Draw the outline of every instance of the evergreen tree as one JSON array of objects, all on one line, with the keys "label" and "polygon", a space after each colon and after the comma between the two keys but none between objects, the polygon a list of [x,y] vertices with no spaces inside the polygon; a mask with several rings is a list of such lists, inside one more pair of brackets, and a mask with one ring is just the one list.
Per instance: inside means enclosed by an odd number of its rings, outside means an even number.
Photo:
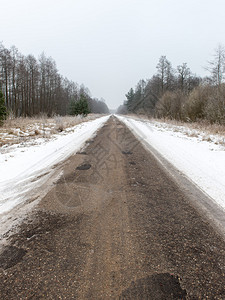
[{"label": "evergreen tree", "polygon": [[76,101],[73,99],[72,99],[69,104],[68,113],[71,115],[75,115],[76,105]]},{"label": "evergreen tree", "polygon": [[127,108],[128,111],[132,111],[132,107],[134,103],[135,98],[135,94],[133,89],[132,87],[126,95],[125,95],[127,99],[127,100],[126,104]]},{"label": "evergreen tree", "polygon": [[5,100],[2,92],[1,91],[0,89],[0,126],[2,123],[2,121],[6,119],[7,114],[7,110],[5,104]]},{"label": "evergreen tree", "polygon": [[77,101],[72,100],[70,104],[70,114],[73,115],[81,115],[86,116],[91,112],[88,106],[88,102],[86,97],[84,96],[86,95],[81,94],[80,99]]}]

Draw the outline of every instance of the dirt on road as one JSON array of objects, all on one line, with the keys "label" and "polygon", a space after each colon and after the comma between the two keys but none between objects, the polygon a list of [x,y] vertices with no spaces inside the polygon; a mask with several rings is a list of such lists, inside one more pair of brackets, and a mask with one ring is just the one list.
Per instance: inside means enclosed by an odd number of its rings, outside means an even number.
[{"label": "dirt on road", "polygon": [[152,299],[225,299],[225,242],[214,230],[208,220],[197,211],[179,187],[150,153],[145,150],[128,128],[112,116],[107,123],[100,129],[96,137],[88,141],[84,150],[71,157],[65,162],[61,178],[55,182],[54,187],[42,200],[31,215],[20,227],[20,231],[9,238],[9,244],[0,255],[0,299]]}]

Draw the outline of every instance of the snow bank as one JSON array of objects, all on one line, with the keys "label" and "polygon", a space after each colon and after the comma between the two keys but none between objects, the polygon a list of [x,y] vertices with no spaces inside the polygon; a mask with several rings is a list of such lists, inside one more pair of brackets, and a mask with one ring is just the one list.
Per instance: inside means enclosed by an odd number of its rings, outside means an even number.
[{"label": "snow bank", "polygon": [[108,120],[109,116],[104,116],[93,121],[85,122],[70,128],[70,132],[59,134],[55,136],[55,139],[45,142],[43,138],[35,141],[36,145],[26,145],[20,144],[12,146],[7,149],[7,153],[0,153],[0,214],[7,212],[17,205],[25,201],[27,193],[43,182],[44,174],[50,176],[53,166],[69,157],[71,155],[75,153],[83,146],[84,142],[88,139]]},{"label": "snow bank", "polygon": [[225,210],[225,148],[216,144],[201,140],[196,137],[190,137],[180,132],[176,132],[164,126],[159,126],[159,123],[151,121],[141,120],[135,120],[129,117],[116,116],[124,123],[142,140],[154,148],[165,158],[170,162],[179,170],[188,177],[206,193],[212,198]]}]

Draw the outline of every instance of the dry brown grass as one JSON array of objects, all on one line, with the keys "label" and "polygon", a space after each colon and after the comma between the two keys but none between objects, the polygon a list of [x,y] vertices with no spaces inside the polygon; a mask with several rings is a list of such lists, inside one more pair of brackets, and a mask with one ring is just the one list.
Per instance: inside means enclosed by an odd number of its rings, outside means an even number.
[{"label": "dry brown grass", "polygon": [[32,138],[33,139],[41,137],[48,138],[52,135],[63,131],[76,125],[80,123],[90,121],[88,120],[93,120],[101,116],[97,114],[91,114],[84,118],[81,116],[56,116],[48,119],[46,115],[41,115],[40,117],[28,118],[8,118],[0,128],[0,146],[7,144],[15,144]]},{"label": "dry brown grass", "polygon": [[174,120],[164,119],[151,119],[158,122],[165,123],[178,126],[182,126],[187,128],[203,132],[208,134],[225,136],[225,125],[215,124],[211,124],[208,122],[201,121],[197,122],[183,122]]},{"label": "dry brown grass", "polygon": [[214,142],[215,144],[219,144],[223,146],[225,146],[225,125],[215,124],[210,124],[210,123],[206,121],[192,122],[184,122],[175,120],[167,119],[158,119],[150,117],[143,115],[129,115],[134,118],[139,119],[158,122],[163,127],[169,127],[172,131],[176,132],[180,132],[190,137],[194,137],[199,138],[203,141]]}]

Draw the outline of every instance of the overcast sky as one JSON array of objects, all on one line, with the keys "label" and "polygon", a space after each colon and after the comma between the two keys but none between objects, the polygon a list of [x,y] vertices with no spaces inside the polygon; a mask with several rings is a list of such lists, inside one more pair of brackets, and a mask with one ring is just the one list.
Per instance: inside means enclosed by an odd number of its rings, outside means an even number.
[{"label": "overcast sky", "polygon": [[32,54],[37,57],[44,51],[46,55],[51,57],[56,61],[60,74],[80,84],[84,83],[90,90],[93,97],[103,97],[110,108],[117,108],[125,98],[125,93],[141,79],[151,78],[156,72],[156,66],[161,55],[165,55],[174,67],[186,61],[192,72],[198,75],[206,75],[204,67],[211,58],[215,48],[220,44],[225,45],[225,0],[0,0],[0,39],[7,48],[14,44],[23,55]]}]

